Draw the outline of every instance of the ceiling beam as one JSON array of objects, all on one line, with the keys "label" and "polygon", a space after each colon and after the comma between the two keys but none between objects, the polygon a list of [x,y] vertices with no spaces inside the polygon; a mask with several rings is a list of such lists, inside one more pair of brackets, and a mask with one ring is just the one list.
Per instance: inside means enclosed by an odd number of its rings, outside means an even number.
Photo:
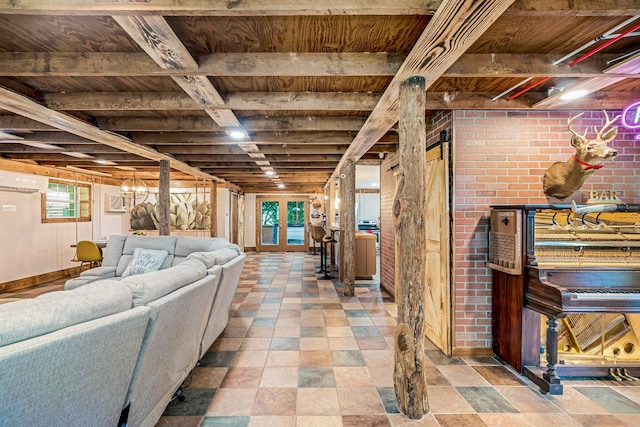
[{"label": "ceiling beam", "polygon": [[[138,15],[196,16],[289,16],[314,15],[433,15],[442,0],[324,0],[320,2],[302,2],[298,0],[249,0],[237,1],[183,0],[178,2],[174,0],[132,1],[101,1],[69,0],[54,2],[47,0],[0,0],[0,14],[77,15],[113,15],[117,14]],[[505,12],[510,15],[536,16],[553,14],[564,16],[610,16],[614,17],[636,15],[640,15],[640,6],[636,0],[615,0],[615,2],[603,0],[568,0],[551,2],[538,0],[519,0]]]},{"label": "ceiling beam", "polygon": [[120,135],[101,130],[94,126],[76,118],[45,107],[27,98],[0,87],[0,108],[14,113],[46,124],[76,135],[155,161],[164,160],[169,160],[172,167],[183,172],[206,179],[219,180],[219,179],[190,166],[171,157],[144,146],[132,142]]},{"label": "ceiling beam", "polygon": [[[239,119],[242,128],[248,132],[269,131],[358,131],[364,123],[366,119],[362,117],[346,117],[342,116],[330,117],[285,117],[274,116],[264,118],[252,117]],[[115,131],[177,132],[204,132],[221,131],[222,129],[211,121],[201,117],[165,118],[160,119],[152,118],[137,118],[117,117],[115,118],[101,118],[96,121],[100,128]],[[15,128],[8,123],[4,126],[4,116],[0,116],[0,128]]]},{"label": "ceiling beam", "polygon": [[[78,76],[84,77],[165,76],[179,77],[224,76],[296,76],[394,76],[407,55],[394,53],[357,53],[349,52],[339,53],[217,53],[199,56],[198,63],[188,63],[195,68],[160,68],[146,53],[26,52],[0,52],[0,76],[23,77],[55,77]],[[441,77],[491,77],[595,77],[602,76],[607,61],[616,55],[596,55],[572,67],[565,63],[553,65],[560,55],[544,54],[464,54],[453,66],[443,73]]]},{"label": "ceiling beam", "polygon": [[[166,21],[163,16],[113,16],[115,20],[144,51],[163,69],[170,69],[177,70],[193,68],[199,68],[197,63]],[[183,75],[171,77],[196,103],[202,106],[217,105],[217,109],[205,108],[205,112],[221,127],[238,127],[239,123],[231,110],[223,108],[225,102],[213,85],[205,75],[195,75],[187,76]]]},{"label": "ceiling beam", "polygon": [[171,76],[175,77],[194,76],[280,76],[284,75],[303,76],[393,76],[404,60],[405,54],[380,52],[370,53],[351,52],[337,53],[217,53],[202,55],[195,60],[184,63],[182,68],[159,65],[160,58],[153,60],[147,54],[126,52],[118,53],[109,52],[99,53],[75,52],[0,52],[0,76],[34,77],[75,76],[93,77],[116,76]]},{"label": "ceiling beam", "polygon": [[113,2],[107,1],[66,0],[62,2],[52,2],[48,0],[0,0],[0,14],[78,15],[113,15],[118,14],[139,15],[198,16],[283,16],[328,15],[428,15],[435,11],[442,0],[324,0],[320,2],[302,2],[298,0],[249,0],[237,1],[181,0],[127,1]]},{"label": "ceiling beam", "polygon": [[50,93],[42,95],[48,107],[57,110],[91,111],[112,110],[169,110],[200,111],[207,109],[224,108],[234,110],[307,110],[360,111],[371,111],[379,99],[379,94],[362,93],[306,92],[247,92],[226,94],[227,102],[225,107],[215,104],[202,105],[198,103],[182,92],[119,92],[115,93],[105,92],[77,92],[73,93]]}]

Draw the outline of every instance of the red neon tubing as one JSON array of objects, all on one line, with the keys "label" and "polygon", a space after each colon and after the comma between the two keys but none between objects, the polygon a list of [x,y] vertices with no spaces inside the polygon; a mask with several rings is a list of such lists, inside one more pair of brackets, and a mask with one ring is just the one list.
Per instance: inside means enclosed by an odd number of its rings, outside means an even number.
[{"label": "red neon tubing", "polygon": [[549,80],[550,78],[551,77],[546,77],[524,88],[518,92],[508,97],[506,100],[509,101],[532,89],[537,86]]},{"label": "red neon tubing", "polygon": [[571,67],[581,62],[596,53],[607,47],[625,36],[629,33],[634,31],[640,28],[640,24],[638,24],[631,28],[620,34],[616,37],[604,43],[598,47],[586,53],[569,64],[570,68]]}]

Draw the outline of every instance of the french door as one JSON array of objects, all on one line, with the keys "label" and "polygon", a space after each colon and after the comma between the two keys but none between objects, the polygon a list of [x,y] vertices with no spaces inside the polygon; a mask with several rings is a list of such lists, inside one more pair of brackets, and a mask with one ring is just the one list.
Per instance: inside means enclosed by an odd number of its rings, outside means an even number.
[{"label": "french door", "polygon": [[306,251],[308,247],[307,216],[307,199],[303,197],[277,197],[257,196],[256,201],[256,226],[257,234],[256,239],[258,251]]}]

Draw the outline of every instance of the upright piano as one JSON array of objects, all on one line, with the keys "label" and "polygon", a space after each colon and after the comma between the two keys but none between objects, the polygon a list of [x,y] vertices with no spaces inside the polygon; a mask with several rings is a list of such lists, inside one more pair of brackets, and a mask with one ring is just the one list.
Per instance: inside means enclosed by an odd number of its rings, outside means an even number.
[{"label": "upright piano", "polygon": [[[511,320],[517,328],[493,322],[494,352],[536,383],[544,393],[562,394],[561,378],[570,377],[610,376],[617,380],[636,380],[640,374],[640,223],[639,206],[618,205],[615,212],[599,212],[577,213],[568,206],[526,206],[493,206],[490,237],[500,248],[490,242],[489,266],[494,269],[494,317],[500,322]],[[513,212],[523,226],[512,240],[504,236],[506,212]],[[504,252],[505,240],[508,248],[521,246],[522,268],[509,268],[514,264],[508,260],[511,251]],[[539,359],[545,355],[546,364]]]}]

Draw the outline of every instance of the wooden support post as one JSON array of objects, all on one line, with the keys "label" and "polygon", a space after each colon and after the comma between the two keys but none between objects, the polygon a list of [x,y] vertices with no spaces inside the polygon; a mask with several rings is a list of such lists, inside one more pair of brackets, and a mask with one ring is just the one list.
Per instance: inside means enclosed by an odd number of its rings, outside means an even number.
[{"label": "wooden support post", "polygon": [[427,389],[424,373],[424,292],[426,275],[424,258],[425,250],[425,213],[426,207],[425,190],[426,156],[425,99],[426,99],[425,78],[416,76],[403,81],[400,88],[399,109],[399,139],[400,175],[396,194],[393,205],[393,211],[396,234],[396,250],[395,283],[397,298],[397,327],[395,335],[395,357],[394,384],[398,407],[403,414],[412,419],[421,419],[428,410]]},{"label": "wooden support post", "polygon": [[217,188],[218,186],[216,181],[212,181],[211,185],[210,196],[210,213],[211,217],[210,226],[210,237],[217,237]]},{"label": "wooden support post", "polygon": [[159,235],[164,236],[170,235],[170,164],[169,160],[159,160],[159,185],[158,208],[158,223]]},{"label": "wooden support post", "polygon": [[343,249],[343,255],[344,259],[342,263],[344,269],[343,284],[343,290],[344,296],[353,296],[354,292],[356,265],[355,248],[355,163],[353,159],[347,159],[341,171],[340,190],[340,227]]}]

